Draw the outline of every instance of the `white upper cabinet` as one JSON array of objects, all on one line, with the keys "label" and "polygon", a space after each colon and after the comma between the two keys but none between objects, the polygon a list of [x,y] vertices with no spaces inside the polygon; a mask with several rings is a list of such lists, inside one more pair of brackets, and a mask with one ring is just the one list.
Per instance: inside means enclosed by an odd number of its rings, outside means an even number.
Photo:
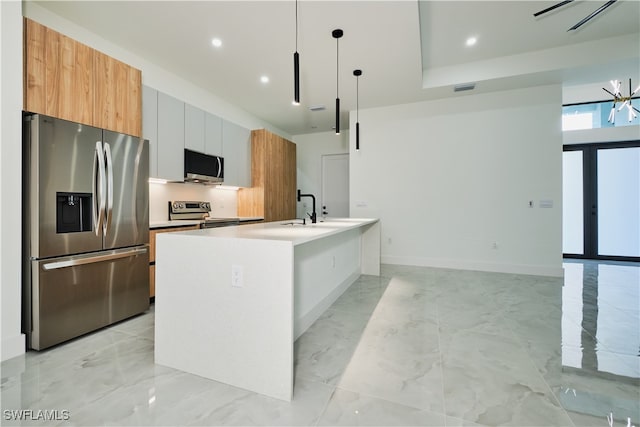
[{"label": "white upper cabinet", "polygon": [[158,177],[172,181],[184,181],[184,158],[185,136],[185,103],[159,91],[158,96]]},{"label": "white upper cabinet", "polygon": [[244,187],[251,187],[251,131],[226,120],[222,120],[222,152],[224,159],[224,185]]},{"label": "white upper cabinet", "polygon": [[158,177],[158,152],[157,148],[158,124],[158,91],[149,87],[142,85],[142,138],[149,140],[149,177]]},{"label": "white upper cabinet", "polygon": [[150,177],[165,179],[169,181],[184,181],[184,149],[224,157],[224,184],[232,186],[251,187],[251,131],[149,87],[142,86],[142,136],[149,140],[150,166],[149,173]]},{"label": "white upper cabinet", "polygon": [[198,108],[185,103],[185,148],[202,153],[205,153],[205,112]]},{"label": "white upper cabinet", "polygon": [[222,139],[222,119],[219,117],[209,113],[205,113],[205,132],[204,130],[205,144],[204,151],[206,154],[219,156],[223,154]]}]

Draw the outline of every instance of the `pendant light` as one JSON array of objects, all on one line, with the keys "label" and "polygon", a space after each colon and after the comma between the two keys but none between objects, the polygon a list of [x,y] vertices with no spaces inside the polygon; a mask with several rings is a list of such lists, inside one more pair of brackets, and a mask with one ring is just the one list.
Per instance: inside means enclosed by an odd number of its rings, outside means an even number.
[{"label": "pendant light", "polygon": [[292,103],[294,105],[300,105],[300,87],[299,64],[298,41],[298,0],[296,0],[295,5],[295,36],[296,46],[295,51],[293,56],[294,60],[294,99]]},{"label": "pendant light", "polygon": [[358,69],[353,71],[353,74],[356,78],[356,151],[359,151],[360,146],[359,133],[359,78],[362,74],[362,70]]},{"label": "pendant light", "polygon": [[343,35],[343,30],[339,29],[332,30],[332,35],[336,40],[336,103],[335,107],[336,111],[335,129],[336,135],[340,135],[340,110],[339,87],[339,53],[338,44],[339,40]]}]

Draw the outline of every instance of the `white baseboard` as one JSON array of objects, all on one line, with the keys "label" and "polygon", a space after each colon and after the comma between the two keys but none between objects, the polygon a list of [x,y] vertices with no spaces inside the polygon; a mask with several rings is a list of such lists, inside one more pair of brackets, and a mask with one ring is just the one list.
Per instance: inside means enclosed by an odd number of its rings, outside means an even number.
[{"label": "white baseboard", "polygon": [[26,337],[23,333],[12,337],[2,337],[1,360],[4,361],[24,354],[26,350]]},{"label": "white baseboard", "polygon": [[490,263],[479,261],[457,260],[433,258],[407,257],[389,256],[382,256],[380,261],[384,264],[389,264],[441,268],[478,271],[542,276],[559,277],[564,277],[564,270],[561,265],[557,267],[547,266]]}]

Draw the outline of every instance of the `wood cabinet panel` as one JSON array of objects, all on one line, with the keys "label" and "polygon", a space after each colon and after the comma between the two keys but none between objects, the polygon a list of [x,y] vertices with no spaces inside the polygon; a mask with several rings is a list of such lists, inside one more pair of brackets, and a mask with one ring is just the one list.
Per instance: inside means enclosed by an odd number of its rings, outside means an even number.
[{"label": "wood cabinet panel", "polygon": [[45,114],[54,117],[90,125],[94,124],[93,104],[94,100],[94,77],[92,72],[93,54],[93,49],[31,20],[24,18],[25,36],[24,56],[25,60],[25,87],[24,110]]},{"label": "wood cabinet panel", "polygon": [[142,107],[141,92],[141,71],[95,50],[93,66],[96,76],[94,111],[95,115],[95,126],[124,133],[135,136],[141,136],[142,120],[141,111]]},{"label": "wood cabinet panel", "polygon": [[150,297],[155,297],[155,265],[150,265],[149,270],[149,283]]},{"label": "wood cabinet panel", "polygon": [[47,28],[46,32],[45,55],[45,74],[46,78],[45,85],[46,91],[47,115],[63,119],[91,125],[95,124],[94,107],[93,109],[95,80],[92,71],[93,55],[94,51],[89,47],[76,42],[68,37]]},{"label": "wood cabinet panel", "polygon": [[24,18],[24,109],[28,111],[39,113],[46,114],[46,66],[45,48],[46,38],[46,27],[40,25],[29,19]]},{"label": "wood cabinet panel", "polygon": [[252,187],[238,191],[238,216],[263,216],[266,221],[275,221],[296,218],[296,148],[295,144],[279,136],[265,130],[261,129],[252,132],[252,151],[251,155]]},{"label": "wood cabinet panel", "polygon": [[24,17],[24,110],[137,136],[141,136],[141,72],[100,52]]}]

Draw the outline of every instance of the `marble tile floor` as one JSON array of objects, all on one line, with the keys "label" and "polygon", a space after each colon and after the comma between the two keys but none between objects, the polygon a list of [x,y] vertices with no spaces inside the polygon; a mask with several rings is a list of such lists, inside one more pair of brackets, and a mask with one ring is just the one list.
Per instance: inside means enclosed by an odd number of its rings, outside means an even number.
[{"label": "marble tile floor", "polygon": [[1,425],[184,425],[335,426],[340,425],[409,426],[608,426],[606,415],[613,412],[615,426],[627,426],[627,417],[640,427],[640,264],[565,261],[565,279],[533,276],[385,265],[381,277],[361,276],[295,344],[295,386],[293,402],[285,402],[154,364],[153,345],[154,307],[145,314],[43,352],[33,352],[2,363],[1,401],[2,413]]}]

